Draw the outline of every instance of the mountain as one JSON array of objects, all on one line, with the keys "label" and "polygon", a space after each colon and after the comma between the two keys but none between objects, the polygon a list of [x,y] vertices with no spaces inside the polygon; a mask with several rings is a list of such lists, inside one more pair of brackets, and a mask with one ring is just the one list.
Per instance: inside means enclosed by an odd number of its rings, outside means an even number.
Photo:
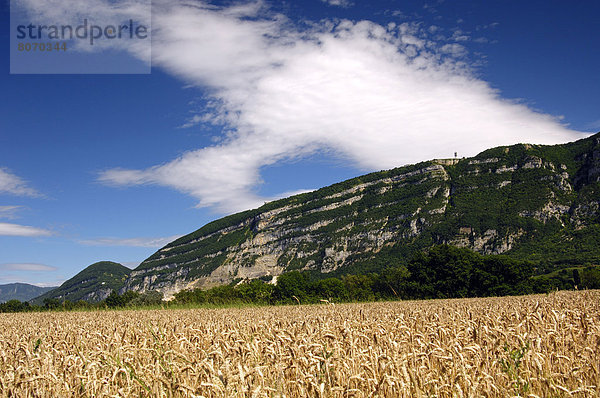
[{"label": "mountain", "polygon": [[119,291],[130,273],[130,269],[120,264],[107,261],[92,264],[67,281],[57,288],[35,298],[32,302],[39,305],[43,304],[44,299],[57,299],[61,301],[68,300],[74,302],[81,300],[92,302],[100,301],[108,297],[112,290]]},{"label": "mountain", "polygon": [[161,290],[167,298],[184,288],[204,288],[254,278],[269,280],[285,271],[306,270],[332,275],[372,271],[405,262],[417,252],[443,243],[469,248],[484,254],[503,254],[518,259],[530,260],[547,267],[600,262],[600,133],[572,143],[550,146],[522,144],[489,149],[472,158],[434,160],[361,176],[311,192],[268,203],[259,208],[216,220],[160,249],[131,272],[121,291]]},{"label": "mountain", "polygon": [[12,300],[27,301],[51,290],[56,287],[41,287],[29,284],[21,283],[14,283],[8,284],[0,285],[0,303]]}]

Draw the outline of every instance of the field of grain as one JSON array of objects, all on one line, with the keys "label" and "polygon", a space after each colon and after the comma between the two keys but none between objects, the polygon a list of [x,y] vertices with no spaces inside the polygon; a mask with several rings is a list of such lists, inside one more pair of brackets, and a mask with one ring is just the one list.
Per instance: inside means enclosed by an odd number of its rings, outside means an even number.
[{"label": "field of grain", "polygon": [[521,297],[333,305],[271,307],[257,308],[0,314],[0,396],[73,397],[136,396],[195,397],[364,397],[371,396],[394,397],[561,397],[565,396],[600,397],[600,290]]}]

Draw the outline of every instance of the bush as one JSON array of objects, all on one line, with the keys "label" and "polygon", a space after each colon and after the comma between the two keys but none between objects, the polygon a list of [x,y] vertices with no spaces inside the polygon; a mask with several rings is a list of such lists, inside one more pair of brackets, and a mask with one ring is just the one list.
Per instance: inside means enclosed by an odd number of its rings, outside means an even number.
[{"label": "bush", "polygon": [[592,289],[600,289],[600,267],[595,267],[591,266],[593,267],[588,267],[583,270],[583,274],[581,280],[585,288]]},{"label": "bush", "polygon": [[61,304],[60,300],[55,298],[47,298],[43,300],[43,304],[45,309],[51,310],[60,308]]},{"label": "bush", "polygon": [[282,274],[278,278],[275,291],[275,296],[279,301],[291,303],[296,301],[296,299],[303,303],[309,302],[309,295],[310,287],[309,274],[305,272],[293,271],[291,272]]},{"label": "bush", "polygon": [[14,299],[3,303],[0,303],[0,312],[4,313],[8,313],[21,312],[29,311],[31,308],[28,302],[22,302],[18,300]]},{"label": "bush", "polygon": [[163,293],[158,291],[149,291],[144,293],[138,294],[129,301],[126,305],[138,307],[147,306],[155,306],[163,304]]},{"label": "bush", "polygon": [[242,283],[236,287],[236,289],[240,298],[243,302],[252,303],[257,303],[266,304],[272,302],[273,295],[275,288],[273,285],[266,283],[260,279],[256,279],[251,281]]}]

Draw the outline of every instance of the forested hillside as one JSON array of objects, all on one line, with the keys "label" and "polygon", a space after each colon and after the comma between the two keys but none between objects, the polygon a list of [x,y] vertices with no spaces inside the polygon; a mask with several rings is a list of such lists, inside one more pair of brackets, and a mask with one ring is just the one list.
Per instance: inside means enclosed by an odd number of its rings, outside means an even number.
[{"label": "forested hillside", "polygon": [[523,144],[489,149],[472,158],[435,160],[365,175],[311,192],[268,203],[259,208],[219,219],[157,251],[132,272],[122,289],[135,291],[160,290],[168,297],[184,289],[205,288],[259,278],[270,280],[284,272],[305,270],[328,276],[370,273],[404,265],[419,252],[440,244],[469,248],[481,254],[502,254],[514,260],[529,261],[544,270],[579,265],[589,265],[600,262],[600,134],[564,145],[546,146]]}]

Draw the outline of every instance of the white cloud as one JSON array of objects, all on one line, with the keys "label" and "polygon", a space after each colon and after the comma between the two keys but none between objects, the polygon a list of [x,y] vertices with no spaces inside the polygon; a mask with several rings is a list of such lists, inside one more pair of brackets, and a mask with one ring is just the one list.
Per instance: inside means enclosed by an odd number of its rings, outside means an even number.
[{"label": "white cloud", "polygon": [[13,219],[17,218],[16,213],[23,209],[23,206],[0,206],[0,218],[11,219]]},{"label": "white cloud", "polygon": [[93,246],[124,246],[135,247],[158,248],[162,247],[180,237],[182,235],[175,235],[175,236],[156,238],[113,238],[109,237],[84,240],[80,240],[79,243],[81,244]]},{"label": "white cloud", "polygon": [[29,283],[35,285],[39,287],[57,287],[61,285],[67,280],[63,278],[65,277],[55,277],[53,281],[47,282],[23,282],[25,283]]},{"label": "white cloud", "polygon": [[[112,25],[117,25],[132,18],[137,22],[151,28],[151,0],[127,0],[123,1],[103,0],[20,0],[12,5],[17,9],[25,10],[32,21],[47,25],[70,25],[75,27],[81,25],[85,18],[89,26],[94,25],[101,27]],[[109,49],[127,51],[145,61],[150,61],[151,47],[143,40],[97,40],[92,47],[86,40],[71,40],[70,45],[70,51],[91,52],[96,52]]]},{"label": "white cloud", "polygon": [[489,24],[479,25],[477,25],[475,29],[477,30],[475,31],[494,29],[500,25],[500,23],[498,22],[493,22]]},{"label": "white cloud", "polygon": [[297,195],[314,191],[314,189],[297,189],[297,190],[282,192],[278,197],[274,198],[270,199],[272,200],[275,200],[291,196]]},{"label": "white cloud", "polygon": [[35,263],[4,263],[0,265],[0,270],[5,271],[27,271],[46,272],[50,272],[58,270],[56,267],[43,264]]},{"label": "white cloud", "polygon": [[52,232],[48,230],[35,227],[9,223],[0,223],[0,236],[13,236],[30,237],[34,237],[49,236],[53,234]]},{"label": "white cloud", "polygon": [[351,1],[347,0],[320,0],[323,2],[328,4],[329,5],[333,6],[337,6],[346,8],[352,6],[353,4]]},{"label": "white cloud", "polygon": [[134,269],[140,265],[142,263],[139,261],[135,261],[137,262],[122,262],[121,264],[127,267],[127,268]]},{"label": "white cloud", "polygon": [[0,194],[9,194],[19,196],[37,197],[41,196],[34,188],[29,187],[28,183],[19,177],[15,175],[9,170],[5,168],[0,168]]},{"label": "white cloud", "polygon": [[37,263],[0,263],[0,284],[11,283],[17,283],[15,282],[33,284],[41,287],[54,286],[60,285],[64,280],[64,276],[57,274],[58,268],[53,266]]},{"label": "white cloud", "polygon": [[184,128],[188,128],[196,125],[203,122],[207,122],[210,120],[205,117],[203,117],[199,115],[194,115],[185,123],[181,126],[179,127]]},{"label": "white cloud", "polygon": [[456,58],[459,58],[464,56],[468,53],[465,47],[461,45],[456,43],[451,43],[453,44],[446,44],[444,45],[440,48],[441,52],[448,54]]},{"label": "white cloud", "polygon": [[458,42],[470,41],[470,36],[461,30],[459,29],[455,29],[457,30],[454,30],[450,39]]},{"label": "white cloud", "polygon": [[439,39],[426,27],[416,23],[383,26],[367,21],[321,21],[301,28],[283,16],[270,11],[262,1],[227,7],[210,6],[200,2],[177,3],[156,1],[153,16],[153,64],[191,84],[199,87],[212,98],[212,105],[203,113],[191,118],[186,124],[211,123],[222,127],[224,133],[217,144],[185,153],[176,159],[142,170],[112,169],[100,173],[99,180],[107,185],[124,186],[151,184],[172,188],[196,198],[199,206],[208,206],[226,213],[258,206],[268,199],[255,194],[261,181],[259,168],[323,151],[365,171],[379,170],[439,157],[449,157],[456,151],[465,156],[473,155],[489,147],[525,142],[553,144],[582,138],[582,134],[568,129],[554,117],[536,112],[521,104],[504,99],[488,83],[477,78],[466,62],[464,46]]}]

